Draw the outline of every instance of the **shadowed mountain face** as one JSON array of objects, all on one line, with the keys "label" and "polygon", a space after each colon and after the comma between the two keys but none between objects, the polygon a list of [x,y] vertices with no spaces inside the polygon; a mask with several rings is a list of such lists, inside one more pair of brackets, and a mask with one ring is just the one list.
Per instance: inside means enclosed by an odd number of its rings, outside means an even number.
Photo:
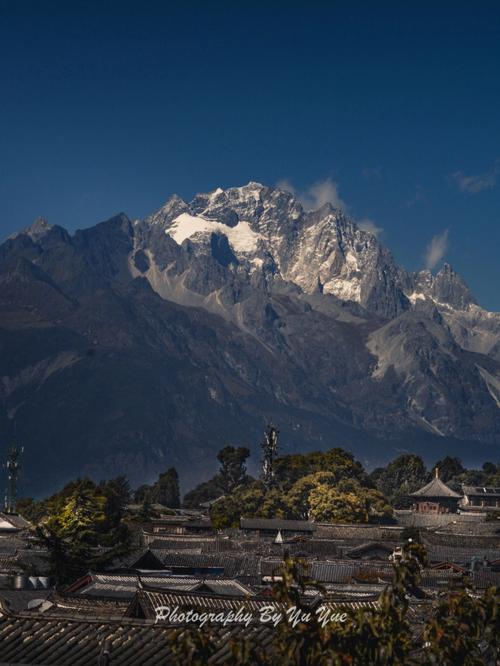
[{"label": "shadowed mountain face", "polygon": [[446,264],[438,274],[404,272],[378,240],[328,205],[307,213],[290,194],[251,182],[246,186],[199,195],[189,204],[175,196],[146,220],[132,222],[123,214],[73,235],[42,220],[0,245],[0,389],[4,408],[0,414],[1,437],[5,443],[15,434],[25,448],[24,492],[46,492],[75,476],[89,474],[98,479],[124,473],[135,483],[151,480],[161,470],[175,464],[186,488],[214,471],[216,452],[227,443],[250,446],[256,466],[262,430],[268,420],[280,425],[282,452],[342,446],[351,449],[367,464],[379,464],[403,451],[414,451],[431,460],[448,453],[472,463],[498,459],[500,435],[500,315],[479,308],[462,279]]}]

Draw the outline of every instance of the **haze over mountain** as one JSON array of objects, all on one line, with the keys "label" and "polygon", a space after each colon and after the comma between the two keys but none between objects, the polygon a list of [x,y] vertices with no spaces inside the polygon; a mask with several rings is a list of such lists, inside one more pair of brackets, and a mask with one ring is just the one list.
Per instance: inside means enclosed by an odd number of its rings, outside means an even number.
[{"label": "haze over mountain", "polygon": [[197,195],[189,204],[175,195],[147,219],[130,221],[124,213],[73,235],[41,219],[0,245],[0,388],[4,406],[0,423],[3,441],[15,436],[25,447],[25,488],[34,493],[49,490],[66,478],[89,474],[99,479],[126,472],[134,483],[150,480],[164,467],[176,465],[186,487],[212,473],[217,450],[228,443],[247,445],[257,453],[264,425],[271,420],[281,428],[281,452],[341,446],[351,449],[368,464],[381,463],[403,451],[417,452],[432,461],[445,454],[458,455],[470,464],[499,459],[500,423],[500,315],[480,308],[461,277],[447,263],[434,276],[429,270],[411,274],[395,264],[390,252],[372,235],[329,204],[307,212],[292,194],[251,182],[244,186]]}]

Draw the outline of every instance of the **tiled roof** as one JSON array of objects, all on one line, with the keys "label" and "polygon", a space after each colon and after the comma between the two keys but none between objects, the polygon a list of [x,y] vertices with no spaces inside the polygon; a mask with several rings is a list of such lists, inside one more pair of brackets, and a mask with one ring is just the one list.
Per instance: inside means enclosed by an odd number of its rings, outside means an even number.
[{"label": "tiled roof", "polygon": [[488,534],[476,534],[472,532],[463,534],[457,534],[446,532],[434,531],[432,532],[426,532],[424,536],[425,543],[429,544],[438,545],[462,547],[484,549],[498,549],[500,553],[500,535]]},{"label": "tiled roof", "polygon": [[353,548],[346,553],[349,557],[356,558],[361,557],[370,553],[370,552],[383,553],[386,558],[391,552],[392,554],[394,548],[392,544],[388,545],[387,543],[373,542],[369,542]]},{"label": "tiled roof", "polygon": [[410,494],[410,496],[415,497],[444,498],[451,498],[460,499],[462,496],[455,492],[445,484],[441,480],[437,475],[430,482],[418,490]]},{"label": "tiled roof", "polygon": [[462,513],[427,514],[408,510],[396,510],[395,515],[399,525],[406,527],[439,528],[448,527],[451,529],[454,524],[461,527],[461,529],[475,529],[475,525],[484,521],[484,516],[480,514]]},{"label": "tiled roof", "polygon": [[486,569],[481,569],[473,573],[471,577],[472,583],[476,588],[480,589],[484,589],[490,587],[500,587],[500,572],[491,571]]},{"label": "tiled roof", "polygon": [[462,485],[462,488],[464,495],[468,495],[488,497],[500,498],[500,487],[496,487],[486,486],[487,487],[479,486],[474,486]]},{"label": "tiled roof", "polygon": [[[139,608],[147,619],[156,619],[156,609],[160,607],[168,607],[172,609],[177,607],[186,609],[219,611],[226,610],[237,610],[243,607],[249,611],[254,612],[265,606],[268,606],[270,602],[269,598],[259,598],[241,595],[241,596],[178,591],[139,589],[126,614],[132,616],[136,615]],[[277,609],[284,609],[285,605],[272,600]]]},{"label": "tiled roof", "polygon": [[30,523],[21,516],[17,514],[7,514],[3,512],[0,512],[0,530],[5,524],[5,527],[11,526],[11,528],[19,530],[23,530],[29,528]]},{"label": "tiled roof", "polygon": [[[172,644],[178,634],[178,629],[159,622],[123,618],[114,620],[106,617],[90,618],[71,618],[64,615],[51,617],[37,617],[26,614],[0,615],[0,643],[2,647],[1,660],[10,665],[43,664],[47,666],[91,666],[97,664],[99,657],[103,657],[105,648],[109,655],[109,663],[113,666],[165,666],[172,662]],[[218,648],[216,654],[207,660],[208,664],[231,664],[230,640],[243,638],[270,651],[275,633],[272,627],[259,623],[247,627],[240,625],[225,627],[211,625],[210,633]],[[415,607],[411,604],[408,613],[411,626],[420,626],[429,616],[430,608],[428,604]],[[355,602],[327,602],[331,608],[378,610],[377,602]]]},{"label": "tiled roof", "polygon": [[[361,579],[389,579],[392,575],[393,569],[389,562],[373,562],[346,560],[334,560],[332,561],[312,561],[308,562],[308,576],[315,581],[322,583],[347,583],[358,577]],[[280,569],[282,565],[282,560],[272,559],[263,559],[260,564],[262,576],[270,577],[280,575]]]},{"label": "tiled roof", "polygon": [[[128,619],[113,620],[108,618],[72,618],[62,615],[58,617],[38,617],[21,614],[16,616],[0,614],[0,639],[2,663],[15,664],[43,664],[47,666],[92,666],[98,664],[98,658],[104,654],[104,649],[109,650],[109,663],[113,666],[164,666],[172,661],[171,646],[179,630],[159,623]],[[208,664],[220,664],[230,656],[229,643],[232,638],[244,637],[263,645],[269,644],[273,635],[273,628],[260,624],[246,628],[240,625],[229,628],[216,627],[211,630],[211,634],[219,648],[216,654],[208,660]]]},{"label": "tiled roof", "polygon": [[235,596],[241,595],[248,596],[252,596],[256,593],[247,585],[244,585],[237,580],[227,579],[206,579],[198,582],[199,583],[191,589],[197,592],[204,590],[206,590],[215,594]]},{"label": "tiled roof", "polygon": [[435,569],[427,569],[422,572],[420,586],[428,588],[446,588],[453,582],[462,580],[464,574],[448,569],[441,570]]},{"label": "tiled roof", "polygon": [[491,562],[500,557],[500,550],[496,549],[490,549],[469,547],[471,548],[428,544],[424,542],[426,548],[428,560],[432,563],[439,562],[449,562],[461,565],[469,566],[473,558],[485,559]]},{"label": "tiled roof", "polygon": [[94,599],[118,599],[129,600],[134,597],[137,589],[149,587],[168,590],[194,591],[202,586],[214,593],[225,594],[253,594],[253,590],[234,579],[211,578],[203,577],[158,575],[150,574],[99,574],[93,573],[82,579],[81,585],[77,582],[67,590],[72,594],[66,594],[65,599],[71,599],[77,597],[84,597]]},{"label": "tiled roof", "polygon": [[453,534],[461,537],[466,536],[495,536],[500,540],[500,521],[484,521],[454,521],[446,525],[437,527],[434,531],[437,534]]},{"label": "tiled roof", "polygon": [[219,553],[196,555],[177,552],[165,551],[154,551],[158,558],[160,557],[165,568],[180,567],[203,568],[211,567],[223,569],[224,576],[229,577],[233,577],[245,575],[252,575],[258,573],[258,567],[259,559],[252,555],[231,555],[224,553]]},{"label": "tiled roof", "polygon": [[34,549],[23,549],[17,551],[19,562],[27,568],[34,570],[40,575],[47,573],[49,569],[48,552],[44,550]]},{"label": "tiled roof", "polygon": [[16,572],[20,570],[20,565],[19,558],[14,554],[4,554],[0,552],[0,572],[5,572],[9,573],[12,571],[16,571]]},{"label": "tiled roof", "polygon": [[313,562],[310,567],[310,577],[318,582],[323,582],[340,583],[347,582],[351,580],[356,570],[356,565],[350,566],[349,563],[323,562]]},{"label": "tiled roof", "polygon": [[357,540],[361,543],[369,541],[399,541],[402,529],[404,529],[400,526],[389,526],[365,524],[356,525],[352,524],[330,524],[318,523],[316,526],[315,539],[322,539],[349,540]]},{"label": "tiled roof", "polygon": [[314,523],[308,521],[273,519],[264,519],[260,518],[256,519],[242,518],[240,520],[241,529],[270,530],[276,530],[300,532],[313,532],[315,528]]},{"label": "tiled roof", "polygon": [[51,603],[52,607],[43,612],[43,616],[64,614],[68,616],[89,616],[91,617],[100,616],[115,617],[113,618],[123,617],[131,599],[122,599],[118,598],[112,599],[105,599],[93,597],[88,597],[76,595],[68,595],[54,592],[48,597],[47,601]]},{"label": "tiled roof", "polygon": [[161,549],[166,550],[198,550],[201,552],[208,543],[214,543],[215,539],[206,540],[192,539],[187,540],[176,538],[172,535],[171,537],[157,538],[147,542],[149,549],[153,550],[157,550]]}]

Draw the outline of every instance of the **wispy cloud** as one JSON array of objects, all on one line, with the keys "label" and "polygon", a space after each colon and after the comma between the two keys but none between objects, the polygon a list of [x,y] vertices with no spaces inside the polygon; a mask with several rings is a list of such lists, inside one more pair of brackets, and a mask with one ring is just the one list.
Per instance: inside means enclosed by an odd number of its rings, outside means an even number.
[{"label": "wispy cloud", "polygon": [[470,194],[476,194],[482,191],[493,188],[497,184],[500,174],[500,161],[497,159],[491,169],[483,174],[469,175],[460,170],[451,174],[451,178],[456,184],[461,191]]},{"label": "wispy cloud", "polygon": [[[327,203],[330,203],[333,207],[341,210],[346,214],[350,212],[350,207],[340,196],[338,183],[329,178],[324,180],[318,181],[304,190],[297,190],[290,181],[285,179],[278,182],[276,186],[280,189],[284,190],[293,194],[307,211],[317,210]],[[364,218],[360,220],[353,218],[360,228],[376,236],[383,232],[382,228],[378,227],[374,221],[368,218]]]},{"label": "wispy cloud", "polygon": [[425,265],[428,270],[432,270],[442,259],[446,253],[448,248],[448,242],[449,230],[447,229],[433,237],[427,247],[425,254]]},{"label": "wispy cloud", "polygon": [[374,221],[368,218],[364,218],[356,221],[357,225],[363,230],[368,232],[377,237],[382,233],[383,229],[377,225]]},{"label": "wispy cloud", "polygon": [[277,183],[277,187],[293,194],[300,202],[305,210],[317,210],[327,203],[331,203],[333,207],[338,208],[346,212],[349,206],[345,203],[340,196],[338,183],[329,178],[321,181],[318,181],[303,191],[298,190],[287,180],[282,180]]}]

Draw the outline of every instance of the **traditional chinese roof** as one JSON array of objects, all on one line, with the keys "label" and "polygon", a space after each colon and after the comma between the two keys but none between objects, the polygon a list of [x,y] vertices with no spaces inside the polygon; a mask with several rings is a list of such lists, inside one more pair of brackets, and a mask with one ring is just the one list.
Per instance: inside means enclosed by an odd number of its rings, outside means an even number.
[{"label": "traditional chinese roof", "polygon": [[393,552],[393,545],[388,545],[387,543],[373,542],[368,542],[350,549],[346,554],[347,556],[354,559],[366,557],[372,554],[373,556],[382,555],[386,557]]},{"label": "traditional chinese roof", "polygon": [[[21,613],[16,615],[0,614],[0,627],[1,663],[12,665],[42,664],[56,666],[87,666],[100,663],[108,663],[118,666],[131,666],[139,663],[145,666],[165,666],[173,661],[173,647],[179,629],[152,621],[128,619],[112,619],[108,617],[83,618],[64,615],[43,617]],[[273,635],[273,628],[259,623],[251,626],[213,627],[210,633],[217,646],[217,651],[207,662],[211,664],[225,664],[231,656],[230,647],[231,639],[243,636],[258,644],[268,644]]]},{"label": "traditional chinese roof", "polygon": [[[147,589],[139,589],[130,605],[127,615],[149,619],[155,619],[157,615],[156,609],[163,607],[185,609],[219,611],[230,610],[236,611],[242,607],[251,612],[258,612],[260,608],[270,605],[269,598],[259,598],[247,595],[219,594],[192,591]],[[284,603],[273,601],[273,605],[282,610],[286,608]]]},{"label": "traditional chinese roof", "polygon": [[17,514],[9,514],[4,512],[0,512],[0,530],[11,531],[24,530],[30,527],[30,523],[21,516]]},{"label": "traditional chinese roof", "polygon": [[436,545],[427,542],[424,536],[423,541],[426,548],[428,560],[432,563],[448,562],[469,567],[474,558],[484,559],[490,562],[498,559],[500,552],[500,548],[492,549],[469,547],[463,547]]},{"label": "traditional chinese roof", "polygon": [[417,497],[440,498],[447,498],[460,499],[462,496],[455,492],[440,480],[438,472],[438,468],[436,468],[435,475],[431,482],[420,489],[410,494],[410,496]]},{"label": "traditional chinese roof", "polygon": [[66,591],[66,598],[82,597],[100,599],[132,599],[139,588],[151,588],[172,591],[203,591],[210,593],[232,595],[254,595],[253,590],[235,579],[225,578],[215,578],[145,574],[109,574],[89,573],[71,585]]},{"label": "traditional chinese roof", "polygon": [[464,495],[477,497],[478,496],[492,498],[500,498],[500,487],[482,486],[474,486],[462,485]]}]

